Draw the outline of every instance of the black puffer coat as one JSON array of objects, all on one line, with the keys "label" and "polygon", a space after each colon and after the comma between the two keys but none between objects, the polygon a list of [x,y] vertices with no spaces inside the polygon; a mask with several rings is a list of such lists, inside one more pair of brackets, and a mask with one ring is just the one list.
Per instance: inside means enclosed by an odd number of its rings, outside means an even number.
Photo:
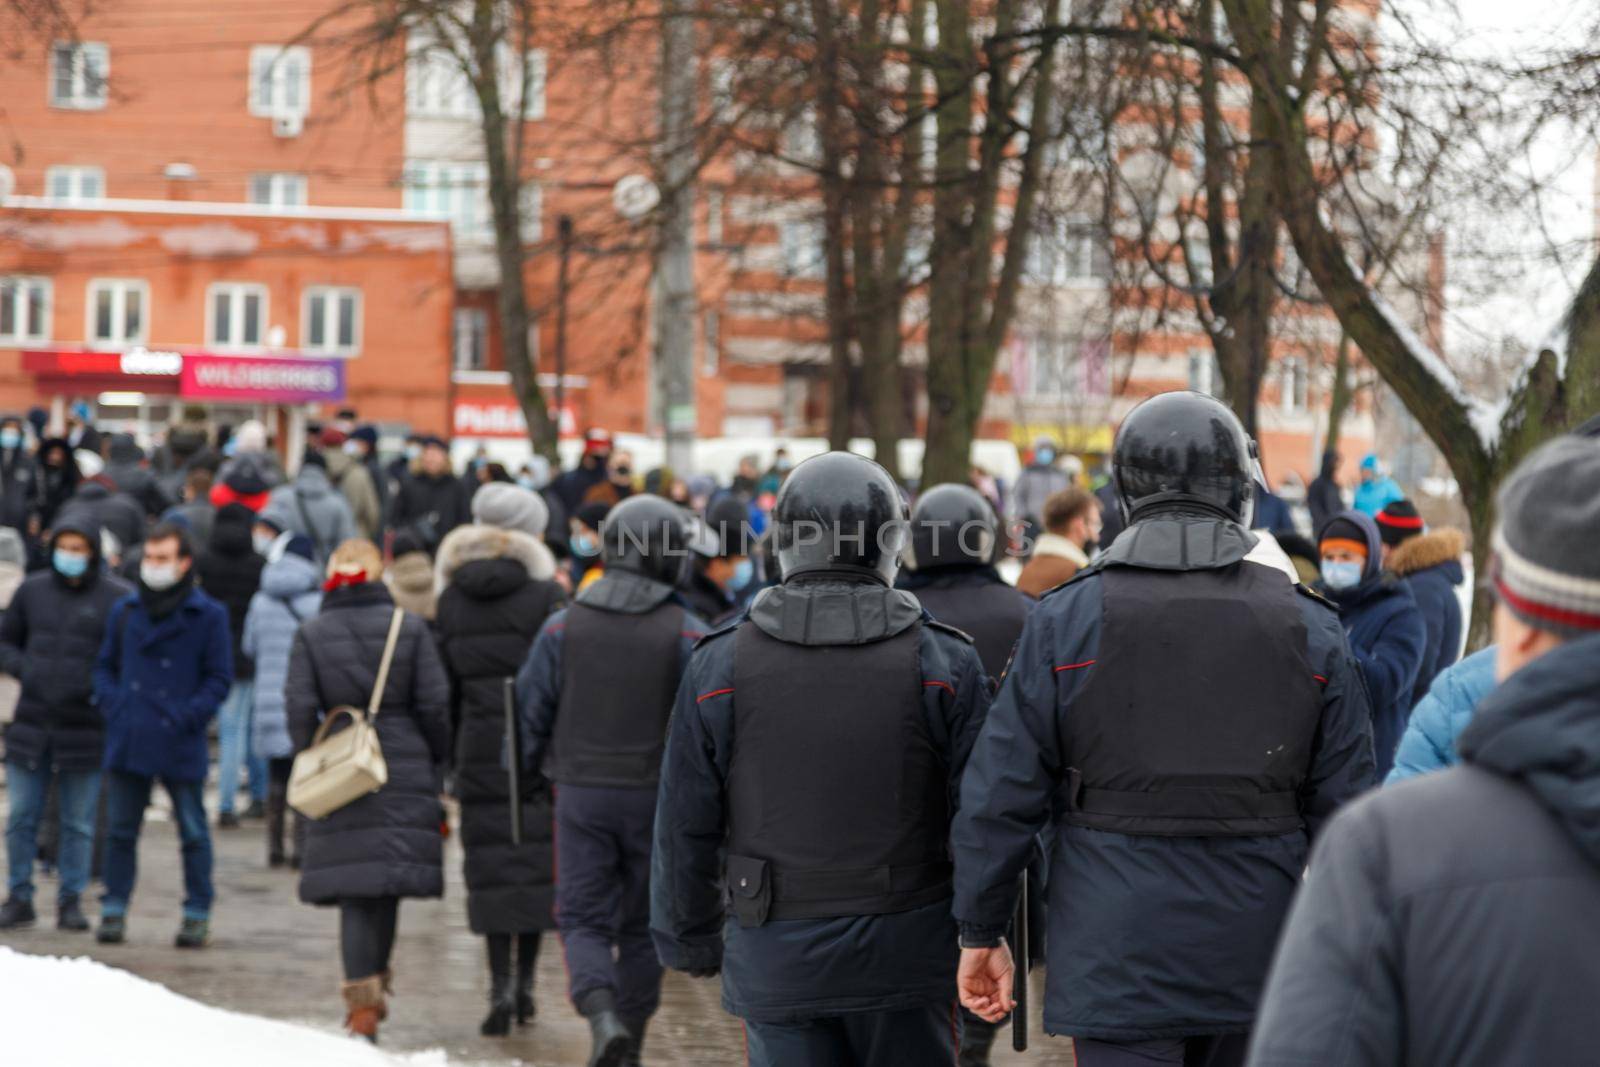
[{"label": "black puffer coat", "polygon": [[92,675],[112,606],[131,591],[128,585],[102,571],[99,556],[100,530],[81,516],[63,516],[54,533],[78,532],[90,541],[93,553],[90,569],[80,585],[71,585],[52,569],[33,574],[19,586],[0,624],[0,670],[21,679],[21,695],[14,719],[5,732],[6,759],[36,770],[48,751],[55,767],[74,772],[100,769],[104,742],[104,720],[93,699]]},{"label": "black puffer coat", "polygon": [[[403,624],[376,726],[389,774],[386,786],[309,825],[299,892],[302,902],[326,905],[353,898],[443,896],[440,767],[449,757],[448,682],[427,623],[409,614]],[[395,605],[382,583],[367,583],[326,593],[319,616],[300,628],[291,653],[285,689],[287,721],[297,752],[308,746],[326,709],[348,704],[365,710],[373,689]]]},{"label": "black puffer coat", "polygon": [[242,505],[234,503],[217,511],[208,545],[197,562],[199,581],[204,591],[226,607],[234,646],[234,675],[236,682],[254,678],[254,662],[243,653],[241,644],[245,617],[252,598],[259,588],[265,560],[254,551],[251,533],[255,514]]},{"label": "black puffer coat", "polygon": [[439,552],[438,574],[446,586],[439,598],[436,629],[455,694],[458,717],[455,758],[470,929],[475,933],[516,933],[553,928],[554,868],[551,793],[546,782],[527,780],[522,787],[523,844],[511,844],[508,781],[501,755],[505,733],[504,681],[518,672],[544,620],[564,602],[562,588],[551,580],[556,566],[546,547],[526,534],[471,524],[457,529],[446,538]]},{"label": "black puffer coat", "polygon": [[110,489],[103,476],[81,483],[74,495],[60,509],[60,516],[72,515],[79,520],[90,522],[98,528],[107,530],[115,536],[125,555],[143,542],[147,527],[146,517],[140,505],[127,494]]}]

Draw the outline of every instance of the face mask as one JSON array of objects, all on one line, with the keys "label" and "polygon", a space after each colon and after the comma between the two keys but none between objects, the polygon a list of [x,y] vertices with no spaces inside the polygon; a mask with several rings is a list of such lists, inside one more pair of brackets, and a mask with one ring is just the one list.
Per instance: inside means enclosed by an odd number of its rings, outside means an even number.
[{"label": "face mask", "polygon": [[52,555],[52,563],[55,570],[64,577],[71,579],[79,578],[86,574],[90,559],[87,555],[56,549]]},{"label": "face mask", "polygon": [[1041,449],[1036,452],[1035,457],[1037,463],[1043,465],[1049,465],[1053,464],[1055,457],[1054,451],[1050,449]]},{"label": "face mask", "polygon": [[595,540],[586,534],[577,534],[570,539],[570,546],[574,554],[582,558],[592,558],[598,554],[599,550]]},{"label": "face mask", "polygon": [[169,589],[176,585],[180,579],[176,565],[157,565],[147,562],[141,564],[140,573],[141,582],[152,591],[159,592]]},{"label": "face mask", "polygon": [[1332,590],[1347,590],[1357,587],[1361,581],[1363,568],[1360,562],[1342,562],[1324,559],[1321,564],[1321,573],[1325,584]]},{"label": "face mask", "polygon": [[252,535],[252,546],[257,555],[266,556],[276,541],[276,537],[270,534],[256,533]]},{"label": "face mask", "polygon": [[730,589],[736,592],[741,591],[749,585],[754,576],[754,566],[752,560],[744,559],[737,563],[730,581]]},{"label": "face mask", "polygon": [[22,442],[22,436],[20,431],[13,429],[0,430],[0,448],[11,449],[18,448]]},{"label": "face mask", "polygon": [[521,487],[531,492],[536,492],[538,487],[534,478],[530,476],[522,476],[517,479],[517,484]]},{"label": "face mask", "polygon": [[359,458],[364,456],[364,449],[360,442],[354,441],[346,441],[342,447],[344,453],[353,457]]},{"label": "face mask", "polygon": [[236,440],[231,438],[223,445],[222,452],[225,457],[231,458],[236,455],[238,446]]},{"label": "face mask", "polygon": [[781,472],[788,472],[793,466],[792,460],[785,457],[777,460],[775,465],[777,470]]},{"label": "face mask", "polygon": [[420,457],[422,453],[422,449],[420,445],[413,444],[405,446],[404,454],[408,460],[414,461]]}]

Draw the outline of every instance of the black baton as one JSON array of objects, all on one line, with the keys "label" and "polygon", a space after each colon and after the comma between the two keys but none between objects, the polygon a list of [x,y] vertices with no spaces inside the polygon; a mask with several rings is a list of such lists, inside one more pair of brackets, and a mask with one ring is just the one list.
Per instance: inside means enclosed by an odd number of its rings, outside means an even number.
[{"label": "black baton", "polygon": [[512,844],[519,846],[522,842],[522,817],[520,780],[522,757],[519,731],[516,718],[515,699],[515,679],[507,676],[503,684],[506,737],[505,749],[510,797],[510,823]]},{"label": "black baton", "polygon": [[1012,1015],[1012,1046],[1015,1052],[1025,1052],[1028,1047],[1028,977],[1031,964],[1028,916],[1028,873],[1025,867],[1022,873],[1017,905],[1013,919],[1014,955],[1014,987],[1013,996],[1015,1004]]}]

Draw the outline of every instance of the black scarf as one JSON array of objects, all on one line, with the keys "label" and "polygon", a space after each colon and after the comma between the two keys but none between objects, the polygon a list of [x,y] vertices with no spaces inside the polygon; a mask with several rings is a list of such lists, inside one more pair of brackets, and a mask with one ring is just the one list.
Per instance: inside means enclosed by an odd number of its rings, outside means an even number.
[{"label": "black scarf", "polygon": [[146,610],[153,620],[158,622],[175,613],[189,595],[195,585],[195,570],[193,566],[170,588],[158,591],[147,586],[141,578],[138,585],[139,597]]}]

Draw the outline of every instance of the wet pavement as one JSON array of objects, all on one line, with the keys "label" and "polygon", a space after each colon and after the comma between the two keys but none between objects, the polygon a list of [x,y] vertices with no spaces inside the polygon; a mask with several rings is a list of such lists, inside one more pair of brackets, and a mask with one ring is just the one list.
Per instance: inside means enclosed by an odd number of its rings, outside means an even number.
[{"label": "wet pavement", "polygon": [[[336,912],[298,904],[293,873],[266,868],[263,824],[248,821],[238,830],[215,831],[217,902],[213,916],[213,944],[204,951],[186,952],[172,948],[182,890],[175,828],[153,809],[140,846],[140,880],[130,911],[127,944],[101,947],[89,934],[65,934],[54,930],[54,880],[39,880],[36,898],[42,921],[36,929],[0,933],[0,942],[22,952],[72,956],[86,955],[160,983],[181,994],[215,1006],[338,1031],[341,1019]],[[546,934],[537,974],[535,1022],[505,1039],[484,1039],[476,1031],[486,1009],[487,979],[482,944],[466,927],[460,851],[453,838],[446,851],[447,895],[442,901],[404,901],[394,959],[396,994],[381,1035],[384,1048],[397,1051],[445,1049],[454,1065],[564,1067],[585,1062],[588,1030],[566,1000],[559,942]],[[649,1031],[645,1062],[658,1067],[745,1063],[741,1024],[721,1010],[716,980],[698,981],[668,972],[661,1009]],[[1044,1038],[1035,1016],[1034,1052],[1011,1053],[1006,1033],[994,1064],[1068,1067],[1074,1062],[1068,1040]],[[1043,991],[1035,977],[1034,1004]]]}]

